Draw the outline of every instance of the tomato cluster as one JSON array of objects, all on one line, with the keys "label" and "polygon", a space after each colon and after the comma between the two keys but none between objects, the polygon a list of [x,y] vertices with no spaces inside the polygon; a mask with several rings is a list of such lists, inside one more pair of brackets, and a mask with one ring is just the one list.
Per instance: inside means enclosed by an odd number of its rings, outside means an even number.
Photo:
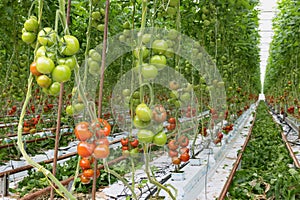
[{"label": "tomato cluster", "polygon": [[13,115],[17,110],[17,106],[15,105],[13,105],[11,109],[8,111],[8,115]]},{"label": "tomato cluster", "polygon": [[26,20],[24,24],[24,28],[22,30],[22,40],[27,44],[33,44],[35,42],[36,38],[36,36],[39,26],[37,19],[35,16],[30,16],[30,18]]},{"label": "tomato cluster", "polygon": [[179,165],[181,162],[187,162],[190,158],[188,144],[189,146],[189,140],[187,136],[183,135],[182,135],[174,139],[170,140],[168,144],[169,151],[169,155],[172,159],[172,163],[175,165]]},{"label": "tomato cluster", "polygon": [[106,120],[100,118],[96,121],[91,122],[93,123],[85,122],[80,122],[76,125],[75,130],[75,134],[76,138],[80,141],[77,147],[77,151],[80,156],[85,158],[91,156],[97,159],[100,159],[107,158],[110,152],[109,147],[109,142],[107,138],[106,137],[110,134],[111,130],[111,126],[110,125]]},{"label": "tomato cluster", "polygon": [[[93,168],[94,158],[92,157],[82,157],[79,162],[79,165],[83,173],[82,173],[80,177],[81,183],[85,184],[89,184],[92,178],[93,178],[94,172]],[[100,175],[100,170],[97,170],[96,173],[96,174],[97,179]]]},{"label": "tomato cluster", "polygon": [[[76,37],[69,35],[65,35],[60,38],[54,30],[50,27],[45,27],[40,30],[37,35],[35,34],[38,30],[38,23],[35,17],[30,17],[24,24],[24,29],[22,37],[23,41],[28,44],[34,44],[37,38],[37,41],[40,46],[35,53],[35,60],[31,63],[30,67],[30,71],[36,78],[37,83],[43,90],[47,94],[54,95],[58,95],[60,90],[60,83],[69,81],[71,77],[71,70],[75,69],[76,63],[76,59],[74,56],[79,50],[79,43]],[[29,31],[34,31],[34,33]]]},{"label": "tomato cluster", "polygon": [[130,156],[134,158],[138,156],[139,151],[138,147],[139,143],[138,139],[134,138],[130,139],[128,137],[126,138],[122,138],[120,142],[121,142],[122,148],[122,154],[125,156]]},{"label": "tomato cluster", "polygon": [[223,128],[223,129],[226,134],[233,130],[233,124],[230,124],[224,127]]},{"label": "tomato cluster", "polygon": [[30,132],[32,134],[36,132],[36,126],[39,122],[41,119],[40,120],[40,115],[36,115],[38,116],[36,117],[31,118],[31,120],[25,120],[23,126],[23,132]]},{"label": "tomato cluster", "polygon": [[176,126],[176,119],[174,117],[170,117],[172,118],[169,118],[168,123],[169,121],[169,125],[166,126],[168,127],[166,127],[168,131],[170,131],[175,130]]}]

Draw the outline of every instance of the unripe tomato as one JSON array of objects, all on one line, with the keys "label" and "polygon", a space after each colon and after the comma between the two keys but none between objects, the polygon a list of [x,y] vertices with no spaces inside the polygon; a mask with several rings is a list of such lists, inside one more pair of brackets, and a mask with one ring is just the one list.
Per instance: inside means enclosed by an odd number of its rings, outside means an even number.
[{"label": "unripe tomato", "polygon": [[168,45],[166,41],[164,40],[155,40],[152,44],[152,48],[154,52],[154,53],[161,54],[162,54],[168,49]]},{"label": "unripe tomato", "polygon": [[80,47],[79,46],[79,42],[76,37],[75,37],[71,35],[65,35],[65,37],[64,35],[62,39],[61,37],[61,50],[62,54],[66,55],[67,56],[71,56],[77,53],[78,52]]},{"label": "unripe tomato", "polygon": [[165,56],[163,55],[156,55],[152,56],[150,60],[150,64],[155,65],[153,66],[157,67],[158,70],[162,70],[166,65],[167,64],[167,60]]},{"label": "unripe tomato", "polygon": [[176,157],[172,157],[172,163],[175,165],[179,165],[181,162],[180,158]]},{"label": "unripe tomato", "polygon": [[52,76],[53,80],[59,82],[59,83],[64,82],[65,82],[69,81],[71,76],[71,72],[70,68],[66,65],[59,65],[55,67],[52,72]]},{"label": "unripe tomato", "polygon": [[140,120],[138,116],[136,115],[134,118],[133,123],[136,128],[142,129],[148,127],[150,125],[151,121],[143,122],[145,121]]},{"label": "unripe tomato", "polygon": [[75,68],[76,64],[76,58],[73,56],[69,56],[71,57],[67,57],[58,59],[58,61],[57,61],[59,65],[66,65],[71,69],[69,70],[73,70]]},{"label": "unripe tomato", "polygon": [[36,61],[36,67],[38,71],[39,72],[43,74],[50,74],[53,70],[55,66],[53,61],[50,58],[43,56],[39,57],[38,57]]},{"label": "unripe tomato", "polygon": [[167,140],[167,136],[165,132],[162,131],[158,133],[154,136],[153,141],[153,143],[157,145],[158,146],[164,146],[166,144]]},{"label": "unripe tomato", "polygon": [[36,39],[36,35],[34,33],[30,32],[25,32],[22,34],[22,38],[23,42],[27,43],[25,44],[30,44],[34,42]]},{"label": "unripe tomato", "polygon": [[139,130],[137,134],[138,140],[142,143],[151,143],[153,141],[154,133],[152,131],[144,129],[140,129],[142,130]]},{"label": "unripe tomato", "polygon": [[53,83],[52,83],[48,90],[49,90],[49,94],[55,96],[57,96],[59,94],[60,90],[60,83],[56,82],[55,82]]},{"label": "unripe tomato", "polygon": [[38,34],[38,41],[41,45],[46,46],[52,46],[56,41],[56,35],[55,31],[51,28],[50,27],[46,27],[42,29]]},{"label": "unripe tomato", "polygon": [[26,31],[32,32],[36,32],[38,29],[38,22],[35,16],[31,16],[30,18],[26,20],[24,24],[24,29],[25,27]]},{"label": "unripe tomato", "polygon": [[144,103],[142,103],[137,106],[135,111],[137,116],[138,116],[139,119],[145,122],[147,122],[151,120],[152,116],[152,112],[150,108]]}]

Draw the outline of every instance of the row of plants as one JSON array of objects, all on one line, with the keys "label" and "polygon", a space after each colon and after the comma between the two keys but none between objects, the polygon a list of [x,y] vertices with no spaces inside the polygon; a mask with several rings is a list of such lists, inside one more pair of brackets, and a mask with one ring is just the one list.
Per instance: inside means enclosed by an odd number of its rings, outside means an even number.
[{"label": "row of plants", "polygon": [[249,142],[243,154],[241,162],[241,168],[237,170],[235,174],[227,195],[226,199],[298,199],[300,196],[300,188],[299,181],[300,175],[298,170],[292,167],[293,161],[282,139],[281,134],[282,129],[274,122],[272,117],[268,110],[267,106],[263,103],[259,103],[257,110],[256,117]]},{"label": "row of plants", "polygon": [[299,75],[300,77],[299,64],[299,44],[300,34],[299,30],[300,20],[298,13],[300,6],[300,2],[293,0],[282,0],[278,2],[278,14],[273,20],[274,34],[270,49],[270,56],[268,62],[264,89],[269,103],[279,112],[287,114],[299,119],[300,115],[299,94],[300,88]]}]

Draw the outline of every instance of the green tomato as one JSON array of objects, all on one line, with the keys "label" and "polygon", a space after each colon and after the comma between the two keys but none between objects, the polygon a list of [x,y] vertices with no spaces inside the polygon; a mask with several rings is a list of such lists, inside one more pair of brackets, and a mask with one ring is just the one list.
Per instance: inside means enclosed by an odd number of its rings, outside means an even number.
[{"label": "green tomato", "polygon": [[79,47],[79,42],[77,38],[71,35],[66,35],[61,38],[61,50],[62,54],[66,55],[67,56],[71,56],[75,54],[79,51],[80,45]]},{"label": "green tomato", "polygon": [[136,115],[134,118],[133,123],[136,128],[141,129],[148,127],[150,125],[151,121],[143,122],[145,121],[140,120],[138,116]]},{"label": "green tomato", "polygon": [[97,20],[101,20],[101,13],[98,11],[94,11],[96,12],[92,12],[92,19]]},{"label": "green tomato", "polygon": [[174,29],[172,29],[168,32],[167,37],[167,38],[171,40],[175,40],[178,36],[178,32]]},{"label": "green tomato", "polygon": [[41,75],[37,77],[37,81],[36,79],[38,85],[43,88],[47,88],[51,85],[52,81],[47,75]]},{"label": "green tomato", "polygon": [[123,96],[125,97],[130,96],[130,90],[128,89],[124,89],[122,92]]},{"label": "green tomato", "polygon": [[130,24],[127,20],[126,22],[124,22],[122,26],[124,30],[125,29],[130,29]]},{"label": "green tomato", "polygon": [[144,103],[142,103],[137,106],[135,111],[137,116],[138,116],[139,119],[145,122],[151,121],[152,116],[152,112],[150,108]]},{"label": "green tomato", "polygon": [[27,43],[25,44],[30,44],[34,42],[36,39],[36,35],[34,33],[30,32],[25,32],[22,34],[22,38],[23,42]]},{"label": "green tomato", "polygon": [[169,6],[171,6],[175,7],[179,5],[179,1],[181,0],[170,0],[169,2]]},{"label": "green tomato", "polygon": [[52,61],[53,60],[44,56],[40,56],[42,57],[38,57],[36,61],[36,67],[38,71],[39,72],[43,74],[50,74],[52,72],[55,67],[54,62]]},{"label": "green tomato", "polygon": [[151,143],[153,141],[154,133],[152,131],[144,129],[142,129],[138,131],[137,136],[138,140],[142,143]]},{"label": "green tomato", "polygon": [[60,83],[56,82],[52,83],[48,90],[49,90],[49,94],[54,95],[52,96],[57,96],[59,94],[60,90]]},{"label": "green tomato", "polygon": [[74,109],[72,105],[68,105],[66,108],[66,114],[71,116],[72,115],[74,114]]},{"label": "green tomato", "polygon": [[77,103],[73,105],[74,112],[75,114],[79,113],[84,110],[85,107],[83,103]]},{"label": "green tomato", "polygon": [[131,149],[129,155],[130,153],[130,157],[135,158],[139,157],[139,152],[138,148],[133,148],[135,149]]},{"label": "green tomato", "polygon": [[156,78],[156,77],[158,74],[158,70],[154,65],[144,64],[142,68],[141,72],[144,78],[148,80]]},{"label": "green tomato", "polygon": [[35,16],[31,16],[30,18],[26,20],[24,24],[24,29],[25,27],[26,31],[32,32],[36,32],[38,29],[38,22]]},{"label": "green tomato", "polygon": [[168,48],[164,54],[166,55],[166,57],[170,58],[174,57],[174,49],[172,48]]},{"label": "green tomato", "polygon": [[88,58],[89,73],[93,75],[99,75],[100,73],[100,67],[99,63],[95,61],[91,58]]},{"label": "green tomato", "polygon": [[98,25],[97,26],[97,30],[102,31],[100,32],[104,32],[105,28],[105,25],[104,24],[100,24]]},{"label": "green tomato", "polygon": [[170,97],[173,99],[178,99],[179,97],[179,92],[177,91],[171,91],[170,93]]},{"label": "green tomato", "polygon": [[150,64],[154,65],[156,66],[158,70],[162,70],[166,65],[167,64],[167,60],[165,56],[163,55],[155,55],[153,56],[152,56],[150,60]]},{"label": "green tomato", "polygon": [[76,64],[76,60],[75,56],[69,56],[71,57],[67,57],[58,59],[57,63],[60,65],[66,65],[71,69],[69,70],[73,70],[75,68]]},{"label": "green tomato", "polygon": [[168,45],[166,41],[164,40],[155,40],[152,44],[152,48],[154,52],[155,53],[160,54],[164,54],[167,49],[168,49]]},{"label": "green tomato", "polygon": [[65,82],[69,81],[71,76],[71,72],[70,68],[66,65],[59,65],[55,67],[52,72],[52,76],[53,80],[59,82],[59,83],[64,82]]},{"label": "green tomato", "polygon": [[150,42],[152,35],[150,34],[144,34],[142,37],[142,41],[144,44],[148,44]]},{"label": "green tomato", "polygon": [[43,92],[48,95],[50,94],[48,89],[46,88],[42,88],[42,92]]},{"label": "green tomato", "polygon": [[46,46],[52,46],[56,41],[56,35],[55,31],[51,28],[50,27],[46,27],[42,29],[38,34],[38,41],[41,45]]},{"label": "green tomato", "polygon": [[37,49],[36,53],[36,57],[46,56],[46,54],[47,50],[46,50],[45,46],[41,46]]},{"label": "green tomato", "polygon": [[180,96],[180,100],[183,102],[188,103],[186,102],[190,101],[191,98],[190,93],[186,92],[184,93]]},{"label": "green tomato", "polygon": [[158,146],[164,146],[166,144],[167,140],[167,136],[165,132],[162,131],[158,133],[154,136],[153,141],[153,143]]},{"label": "green tomato", "polygon": [[173,7],[169,6],[167,9],[167,14],[171,17],[175,16],[177,12],[177,9]]},{"label": "green tomato", "polygon": [[139,91],[135,91],[132,96],[134,99],[140,99],[140,92]]},{"label": "green tomato", "polygon": [[[148,57],[149,53],[149,50],[145,47],[147,46],[142,46],[141,50],[142,52],[142,57],[144,58]],[[137,58],[139,58],[139,48],[136,48],[133,53],[135,54],[133,55]]]},{"label": "green tomato", "polygon": [[90,49],[89,52],[89,57],[93,59],[93,60],[97,62],[101,62],[101,57],[100,53],[99,53],[95,50],[94,49]]}]

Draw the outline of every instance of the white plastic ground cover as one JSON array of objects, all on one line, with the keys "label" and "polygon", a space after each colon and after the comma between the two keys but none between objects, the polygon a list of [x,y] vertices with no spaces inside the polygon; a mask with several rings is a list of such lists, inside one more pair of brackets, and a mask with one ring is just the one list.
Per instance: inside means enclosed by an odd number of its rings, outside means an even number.
[{"label": "white plastic ground cover", "polygon": [[[220,183],[220,179],[224,179],[224,184],[226,180],[226,175],[228,176],[235,161],[239,150],[244,143],[245,139],[250,127],[250,123],[253,119],[252,113],[256,108],[257,104],[253,104],[237,121],[234,126],[234,129],[228,135],[224,135],[223,141],[225,141],[222,146],[218,146],[211,144],[212,147],[210,151],[202,151],[198,157],[203,164],[199,166],[192,166],[188,163],[182,170],[185,174],[185,181],[173,181],[169,178],[166,184],[170,184],[176,188],[177,191],[176,200],[190,200],[195,199],[202,193],[206,192],[207,196],[211,194],[214,188],[210,188],[211,192],[209,192],[207,187],[205,187],[206,183],[205,179],[213,180],[215,177]],[[163,155],[155,159],[151,162],[151,166],[154,166],[159,169],[155,176],[158,181],[164,180],[165,178],[170,176],[172,170],[174,170],[174,166],[170,164],[171,162],[166,151]],[[131,194],[129,190],[120,181],[113,184],[101,191],[106,195],[107,200],[112,199],[125,200],[127,196]],[[154,185],[149,183],[145,181],[141,189],[134,188],[137,195],[143,194],[140,199],[145,199],[150,196],[150,191],[154,189]],[[143,170],[137,170],[135,176],[135,184],[137,185],[147,178]],[[202,142],[199,138],[197,142],[199,149],[203,150]],[[163,196],[168,196],[165,192],[161,190],[160,195]],[[131,178],[131,174],[125,176],[129,181]],[[222,185],[217,193],[220,194],[223,187]],[[210,200],[215,198],[206,198]],[[214,174],[220,174],[217,176]]]},{"label": "white plastic ground cover", "polygon": [[201,181],[204,181],[205,187],[201,190],[198,191],[198,195],[197,200],[212,200],[218,198],[232,170],[233,166],[236,161],[238,155],[238,151],[242,148],[250,129],[251,125],[250,121],[253,121],[253,117],[250,113],[246,113],[249,115],[244,119],[244,123],[241,123],[241,126],[238,128],[236,136],[232,139],[231,144],[227,145],[222,158],[219,163],[217,168],[209,173],[207,179]]}]

